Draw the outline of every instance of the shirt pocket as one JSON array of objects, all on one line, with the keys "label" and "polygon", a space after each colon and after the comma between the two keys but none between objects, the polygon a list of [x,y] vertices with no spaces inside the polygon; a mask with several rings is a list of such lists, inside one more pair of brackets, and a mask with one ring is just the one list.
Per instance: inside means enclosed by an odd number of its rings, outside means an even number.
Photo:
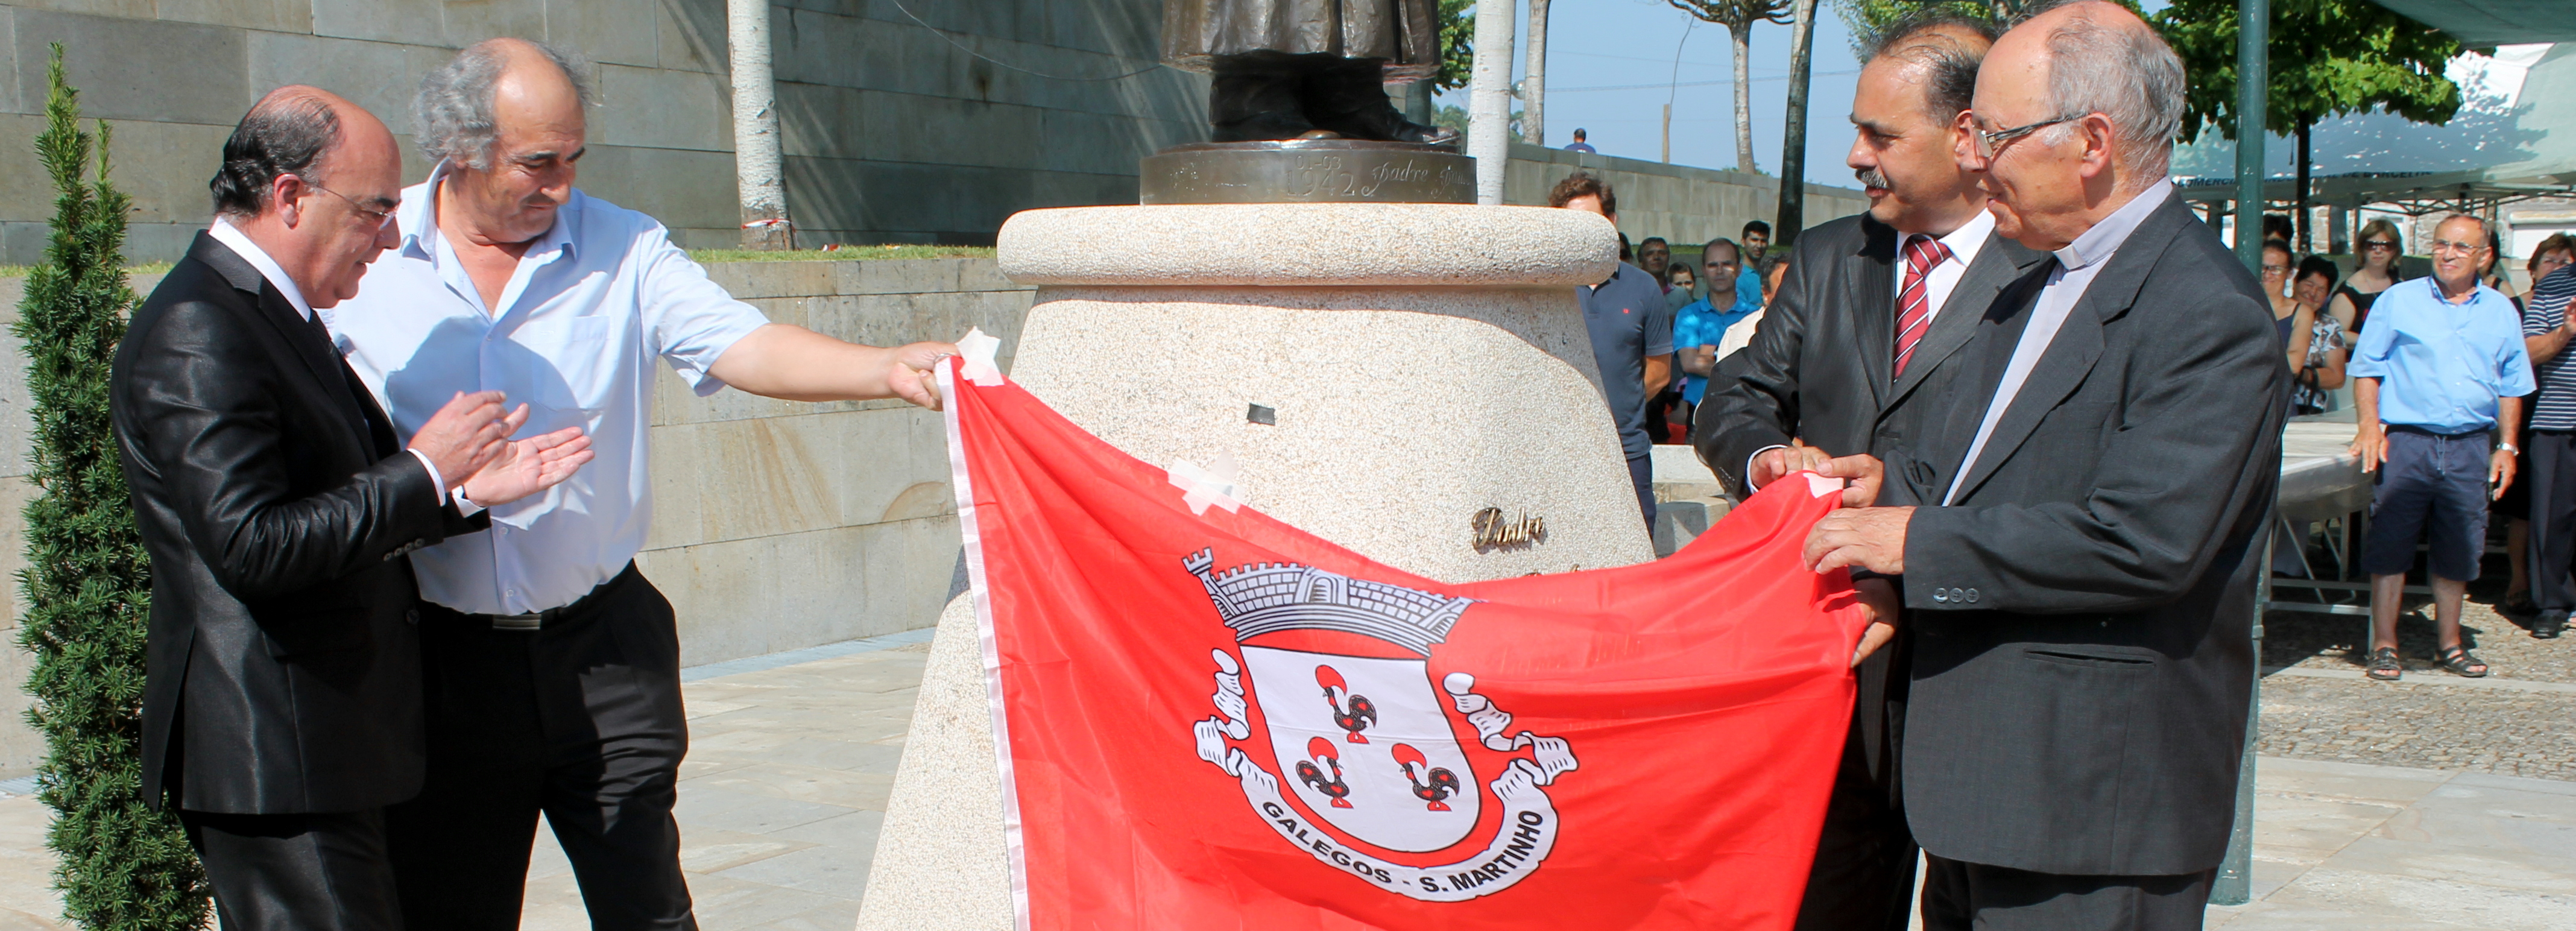
[{"label": "shirt pocket", "polygon": [[530,436],[574,426],[595,429],[594,421],[616,395],[621,379],[622,354],[613,320],[606,316],[594,315],[532,320],[520,326],[509,339],[519,358],[502,361],[525,394],[512,400],[531,404],[531,417],[521,436]]}]

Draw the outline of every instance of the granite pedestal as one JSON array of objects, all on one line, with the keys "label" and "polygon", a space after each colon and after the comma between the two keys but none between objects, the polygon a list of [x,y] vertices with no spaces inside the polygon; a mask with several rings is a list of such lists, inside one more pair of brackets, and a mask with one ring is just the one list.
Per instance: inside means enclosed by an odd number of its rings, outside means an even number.
[{"label": "granite pedestal", "polygon": [[[1566,210],[1438,204],[1330,203],[1061,208],[1017,214],[1000,231],[1002,272],[1038,289],[1010,376],[1067,417],[1131,455],[1158,466],[1234,457],[1247,505],[1402,570],[1452,582],[1630,564],[1653,556],[1599,382],[1574,288],[1608,278],[1617,254],[1614,228],[1596,215]],[[1012,928],[1015,912],[984,655],[972,609],[959,598],[939,622],[858,925],[867,930]],[[1493,510],[1508,522],[1541,517],[1547,534],[1539,543],[1478,546],[1478,513]]]}]

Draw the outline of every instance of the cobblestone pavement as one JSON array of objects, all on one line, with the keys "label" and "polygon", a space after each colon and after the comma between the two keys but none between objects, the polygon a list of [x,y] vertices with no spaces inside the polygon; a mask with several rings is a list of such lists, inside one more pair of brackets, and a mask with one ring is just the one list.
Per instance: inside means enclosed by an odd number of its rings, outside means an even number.
[{"label": "cobblestone pavement", "polygon": [[2264,681],[2259,754],[2576,781],[2576,728],[2570,727],[2576,694],[2496,689],[2404,681],[2395,684],[2275,675]]},{"label": "cobblestone pavement", "polygon": [[[2367,617],[2284,611],[2266,613],[2265,668],[2291,673],[2268,675],[2264,681],[2258,753],[2287,757],[2466,771],[2576,781],[2576,634],[2550,640],[2530,638],[2523,619],[2499,612],[2510,573],[2502,555],[2489,555],[2462,611],[2463,640],[2494,672],[2489,678],[2473,681],[2434,667],[2435,631],[2429,597],[2408,595],[2398,624],[2400,654],[2406,668],[2402,681],[2382,684],[2361,678],[2368,638]],[[2285,587],[2274,592],[2277,599],[2309,600],[2307,591]],[[2366,595],[2331,593],[2333,600],[2366,606]]]}]

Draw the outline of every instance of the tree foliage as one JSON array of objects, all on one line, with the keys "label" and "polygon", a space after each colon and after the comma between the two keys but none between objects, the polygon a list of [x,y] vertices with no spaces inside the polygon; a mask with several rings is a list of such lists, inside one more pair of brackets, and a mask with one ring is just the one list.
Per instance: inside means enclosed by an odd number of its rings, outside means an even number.
[{"label": "tree foliage", "polygon": [[[2266,130],[2287,136],[2324,118],[2365,112],[2378,108],[2419,123],[2447,124],[2461,103],[2460,89],[2444,75],[2446,63],[2463,50],[2455,39],[2367,0],[2271,0],[2268,44]],[[2149,19],[2179,54],[2190,77],[2180,140],[2189,143],[2212,126],[2226,139],[2236,138],[2238,8],[2234,0],[2176,0]]]},{"label": "tree foliage", "polygon": [[1439,68],[1431,80],[1434,88],[1443,91],[1463,89],[1470,84],[1473,61],[1474,13],[1474,0],[1440,0],[1437,9]]},{"label": "tree foliage", "polygon": [[61,45],[54,45],[50,64],[46,124],[35,145],[58,196],[45,261],[31,270],[14,332],[24,341],[34,434],[31,476],[38,494],[24,509],[28,567],[19,574],[25,609],[19,643],[37,657],[27,685],[35,700],[28,719],[48,739],[49,753],[38,769],[41,799],[57,813],[47,836],[69,920],[88,931],[179,931],[204,927],[208,916],[207,890],[200,867],[171,812],[148,809],[140,793],[141,698],[144,691],[149,572],[110,427],[108,386],[113,356],[136,298],[127,284],[121,253],[130,201],[107,181],[109,128],[100,121],[96,137],[80,129],[76,92],[65,83]]}]

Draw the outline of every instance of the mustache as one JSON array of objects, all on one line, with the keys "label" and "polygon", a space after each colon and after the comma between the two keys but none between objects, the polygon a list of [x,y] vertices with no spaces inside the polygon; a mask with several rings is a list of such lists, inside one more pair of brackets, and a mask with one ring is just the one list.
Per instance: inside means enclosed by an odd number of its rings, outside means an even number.
[{"label": "mustache", "polygon": [[1892,190],[1893,186],[1883,173],[1874,168],[1855,169],[1855,176],[1864,186]]}]

